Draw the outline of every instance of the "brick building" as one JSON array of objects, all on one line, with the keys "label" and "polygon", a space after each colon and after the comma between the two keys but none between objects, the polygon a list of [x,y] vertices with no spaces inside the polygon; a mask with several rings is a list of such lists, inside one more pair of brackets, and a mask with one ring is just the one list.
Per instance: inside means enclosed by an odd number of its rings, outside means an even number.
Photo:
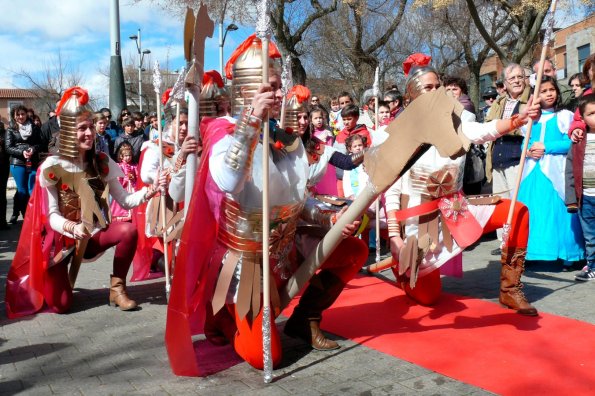
[{"label": "brick building", "polygon": [[[557,78],[565,83],[567,78],[574,74],[582,71],[582,67],[586,58],[595,51],[595,13],[584,19],[565,28],[556,30],[554,34],[553,45],[549,50],[548,57],[552,59],[557,70]],[[486,60],[483,64],[480,71],[480,92],[483,92],[488,86],[493,86],[495,82],[501,78],[501,74],[504,66],[497,55],[493,55]],[[529,67],[534,59],[539,59],[541,52],[541,37],[539,42],[531,53],[531,57],[527,57],[525,66]]]},{"label": "brick building", "polygon": [[7,125],[10,118],[10,108],[20,105],[23,105],[27,107],[34,107],[38,99],[38,96],[35,91],[26,89],[12,89],[0,88],[0,120]]}]

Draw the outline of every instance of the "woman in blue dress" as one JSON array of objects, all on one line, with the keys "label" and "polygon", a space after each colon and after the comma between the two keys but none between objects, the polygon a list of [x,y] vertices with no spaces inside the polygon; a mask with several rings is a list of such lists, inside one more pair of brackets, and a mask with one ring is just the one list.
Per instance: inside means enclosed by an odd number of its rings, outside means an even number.
[{"label": "woman in blue dress", "polygon": [[539,95],[541,101],[542,113],[540,119],[533,124],[518,197],[529,209],[529,237],[526,260],[554,261],[563,260],[565,267],[585,258],[582,232],[577,213],[568,213],[564,201],[564,180],[566,156],[572,144],[567,132],[574,114],[569,111],[559,109],[561,98],[559,89],[554,79],[546,75],[542,80]]}]

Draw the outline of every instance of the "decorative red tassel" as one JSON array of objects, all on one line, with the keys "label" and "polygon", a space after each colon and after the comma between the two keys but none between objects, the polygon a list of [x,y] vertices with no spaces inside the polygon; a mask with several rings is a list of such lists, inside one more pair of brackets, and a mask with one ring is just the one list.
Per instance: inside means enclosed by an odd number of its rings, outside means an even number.
[{"label": "decorative red tassel", "polygon": [[56,114],[59,116],[62,109],[67,100],[75,94],[78,98],[79,105],[83,106],[88,103],[89,97],[87,90],[86,89],[76,86],[67,89],[64,93],[57,107]]},{"label": "decorative red tassel", "polygon": [[287,95],[287,99],[292,98],[290,97],[295,96],[300,104],[306,101],[310,98],[311,94],[310,90],[306,87],[302,85],[296,85],[292,87],[292,88],[288,93]]},{"label": "decorative red tassel", "polygon": [[[225,69],[225,74],[228,80],[233,79],[232,69],[235,62],[252,44],[255,40],[261,47],[261,40],[256,37],[256,33],[251,35],[235,49],[230,58],[226,64]],[[269,58],[274,59],[282,57],[276,45],[271,41],[269,44]]]},{"label": "decorative red tassel", "polygon": [[414,67],[420,67],[427,66],[431,60],[431,56],[426,55],[422,53],[414,53],[407,58],[403,63],[403,71],[405,76],[408,76],[410,70]]}]

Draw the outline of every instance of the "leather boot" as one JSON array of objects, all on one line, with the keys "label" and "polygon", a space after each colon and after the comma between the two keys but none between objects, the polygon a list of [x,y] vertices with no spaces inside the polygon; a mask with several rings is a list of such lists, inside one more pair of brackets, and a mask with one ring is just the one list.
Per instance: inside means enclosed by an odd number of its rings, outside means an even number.
[{"label": "leather boot", "polygon": [[308,286],[300,299],[299,303],[285,325],[284,331],[288,336],[301,339],[308,343],[316,350],[333,350],[340,347],[338,343],[332,340],[326,338],[320,329],[319,325],[322,318],[322,311],[330,307],[338,297],[345,285],[341,279],[337,277],[331,272],[324,270],[318,274],[313,276]]},{"label": "leather boot", "polygon": [[213,315],[213,311],[211,302],[206,304],[206,315],[204,329],[204,334],[208,341],[215,345],[220,346],[228,344],[234,340],[237,329],[235,321],[228,310],[227,306],[222,307],[216,315]]},{"label": "leather boot", "polygon": [[126,284],[124,279],[117,277],[113,275],[110,275],[111,280],[111,284],[109,298],[109,306],[117,306],[123,311],[133,310],[133,309],[137,308],[137,303],[129,298],[126,291]]},{"label": "leather boot", "polygon": [[9,221],[12,224],[16,224],[20,213],[20,198],[16,193],[13,199],[13,210],[12,215]]},{"label": "leather boot", "polygon": [[502,265],[501,272],[500,297],[499,302],[511,309],[515,310],[520,314],[530,316],[537,316],[538,312],[527,300],[524,294],[521,290],[523,286],[520,279],[524,271],[526,248],[507,247],[502,251],[501,262]]}]

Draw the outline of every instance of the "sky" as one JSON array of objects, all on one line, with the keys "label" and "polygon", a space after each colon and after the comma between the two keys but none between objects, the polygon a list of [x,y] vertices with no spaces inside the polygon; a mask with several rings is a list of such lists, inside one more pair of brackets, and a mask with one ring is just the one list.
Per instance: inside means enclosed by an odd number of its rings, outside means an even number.
[{"label": "sky", "polygon": [[[109,16],[110,0],[0,0],[0,47],[2,54],[0,65],[0,88],[26,87],[26,81],[15,76],[15,72],[23,70],[33,74],[41,72],[56,59],[57,54],[61,53],[63,61],[78,69],[83,76],[83,85],[101,105],[107,104],[109,81],[101,72],[109,70],[110,56],[110,33]],[[173,17],[146,0],[133,6],[129,0],[120,0],[120,33],[122,49],[121,53],[123,64],[134,60],[135,66],[138,61],[136,43],[128,38],[141,28],[142,48],[151,50],[151,62],[158,60],[161,66],[169,65],[170,70],[179,69],[185,65],[183,50],[183,17]],[[212,38],[208,38],[205,44],[205,70],[219,69],[219,30],[217,24]],[[228,33],[224,48],[224,61],[228,58],[233,50],[250,35],[253,29],[242,28]],[[148,70],[152,69],[145,58],[143,66]]]}]

